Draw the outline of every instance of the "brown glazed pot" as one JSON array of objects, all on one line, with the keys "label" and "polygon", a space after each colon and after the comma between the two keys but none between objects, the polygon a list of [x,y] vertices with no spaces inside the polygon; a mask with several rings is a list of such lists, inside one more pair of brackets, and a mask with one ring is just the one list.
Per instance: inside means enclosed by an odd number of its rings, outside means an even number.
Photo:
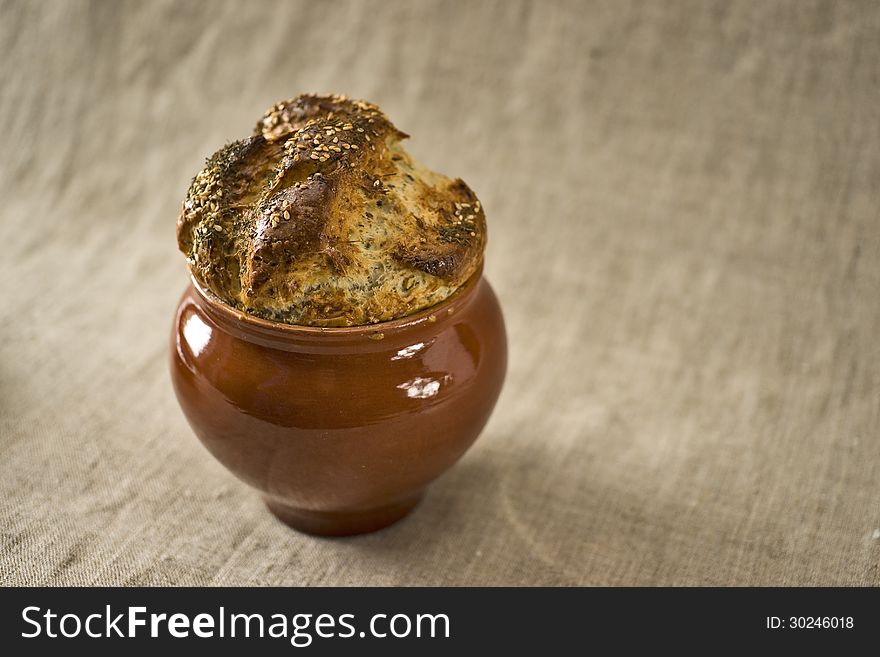
[{"label": "brown glazed pot", "polygon": [[243,314],[222,302],[192,279],[178,306],[171,338],[171,375],[178,400],[197,436],[220,462],[263,495],[270,510],[290,527],[320,535],[345,535],[374,531],[401,519],[416,506],[428,484],[455,463],[473,443],[487,421],[499,395],[506,369],[506,337],[500,306],[490,286],[478,271],[458,292],[440,304],[405,318],[368,326],[323,329],[275,323]]}]

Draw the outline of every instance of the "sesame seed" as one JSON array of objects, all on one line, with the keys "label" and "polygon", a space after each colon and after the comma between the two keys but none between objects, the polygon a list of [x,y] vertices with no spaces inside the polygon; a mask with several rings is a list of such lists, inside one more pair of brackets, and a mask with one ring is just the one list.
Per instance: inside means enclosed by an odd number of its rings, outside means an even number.
[{"label": "sesame seed", "polygon": [[289,220],[290,219],[290,215],[289,211],[285,210],[283,213],[284,218],[285,220]]},{"label": "sesame seed", "polygon": [[317,154],[313,152],[310,156],[310,159],[314,160],[318,160],[319,158]]},{"label": "sesame seed", "polygon": [[221,226],[218,224],[214,224],[213,229],[218,232],[222,232],[222,226]]}]

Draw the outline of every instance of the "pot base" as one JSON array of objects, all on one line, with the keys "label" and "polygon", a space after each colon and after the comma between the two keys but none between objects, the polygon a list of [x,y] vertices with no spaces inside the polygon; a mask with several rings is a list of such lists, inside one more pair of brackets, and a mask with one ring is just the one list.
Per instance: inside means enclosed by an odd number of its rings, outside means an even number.
[{"label": "pot base", "polygon": [[313,511],[291,507],[274,500],[266,499],[265,502],[269,510],[280,520],[292,528],[305,533],[321,536],[347,536],[372,532],[388,526],[402,519],[416,507],[423,497],[423,492],[415,496],[394,504],[365,510],[345,512]]}]

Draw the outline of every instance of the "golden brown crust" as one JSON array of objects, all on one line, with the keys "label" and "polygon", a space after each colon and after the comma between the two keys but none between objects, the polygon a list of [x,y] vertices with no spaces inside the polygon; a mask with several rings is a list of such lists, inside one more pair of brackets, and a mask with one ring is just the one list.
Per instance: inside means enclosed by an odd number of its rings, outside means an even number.
[{"label": "golden brown crust", "polygon": [[480,266],[486,239],[485,217],[479,200],[463,181],[450,179],[415,164],[399,143],[408,136],[396,129],[375,105],[338,96],[304,95],[275,105],[259,120],[253,136],[226,146],[211,157],[192,183],[178,221],[177,240],[198,280],[228,303],[248,313],[271,320],[314,326],[346,326],[367,324],[402,317],[444,300],[463,284]]}]

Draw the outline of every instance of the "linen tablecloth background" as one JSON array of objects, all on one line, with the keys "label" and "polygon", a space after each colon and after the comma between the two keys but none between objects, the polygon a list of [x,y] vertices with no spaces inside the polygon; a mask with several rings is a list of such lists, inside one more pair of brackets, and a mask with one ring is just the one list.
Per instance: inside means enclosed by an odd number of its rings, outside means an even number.
[{"label": "linen tablecloth background", "polygon": [[[307,2],[5,2],[0,5],[0,450],[0,582],[7,584],[311,584],[317,585],[880,584],[880,4],[868,2]],[[458,465],[434,484],[422,506],[404,522],[377,534],[333,541],[299,535],[272,519],[255,494],[212,459],[192,434],[174,398],[168,375],[167,340],[175,305],[187,279],[173,233],[179,204],[204,158],[228,140],[246,135],[269,104],[305,91],[340,92],[377,102],[409,134],[412,155],[436,169],[466,179],[483,201],[491,230],[486,270],[504,305],[510,340],[510,367],[503,395],[483,436]]]}]

